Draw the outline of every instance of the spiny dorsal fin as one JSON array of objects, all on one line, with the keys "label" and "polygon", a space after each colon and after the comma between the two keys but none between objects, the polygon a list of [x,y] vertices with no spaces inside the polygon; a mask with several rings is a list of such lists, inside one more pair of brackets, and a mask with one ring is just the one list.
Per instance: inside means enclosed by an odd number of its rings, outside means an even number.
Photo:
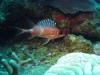
[{"label": "spiny dorsal fin", "polygon": [[56,22],[50,19],[45,19],[40,21],[36,24],[39,26],[44,27],[52,27],[52,28],[56,26]]}]

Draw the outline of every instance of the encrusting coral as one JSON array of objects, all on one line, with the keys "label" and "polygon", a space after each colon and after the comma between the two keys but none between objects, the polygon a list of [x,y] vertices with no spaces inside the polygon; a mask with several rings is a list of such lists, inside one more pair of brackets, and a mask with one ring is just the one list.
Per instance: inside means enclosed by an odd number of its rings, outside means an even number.
[{"label": "encrusting coral", "polygon": [[90,52],[91,54],[92,50],[93,50],[91,41],[87,40],[82,36],[78,36],[71,34],[69,35],[68,36],[64,38],[65,45],[66,45],[68,50],[70,51],[68,52],[75,52],[76,51],[89,53]]},{"label": "encrusting coral", "polygon": [[100,63],[99,59],[100,61],[100,56],[94,55],[96,54],[91,54],[81,53],[77,52],[79,53],[71,53],[61,57],[57,62],[56,64],[52,66],[49,70],[46,71],[44,75],[100,75]]}]

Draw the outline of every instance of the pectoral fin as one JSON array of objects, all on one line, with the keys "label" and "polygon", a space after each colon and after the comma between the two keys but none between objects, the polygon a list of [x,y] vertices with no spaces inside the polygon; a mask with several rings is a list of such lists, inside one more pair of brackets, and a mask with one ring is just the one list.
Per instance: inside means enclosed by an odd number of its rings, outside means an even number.
[{"label": "pectoral fin", "polygon": [[44,45],[48,44],[49,43],[51,39],[47,39],[43,44]]}]

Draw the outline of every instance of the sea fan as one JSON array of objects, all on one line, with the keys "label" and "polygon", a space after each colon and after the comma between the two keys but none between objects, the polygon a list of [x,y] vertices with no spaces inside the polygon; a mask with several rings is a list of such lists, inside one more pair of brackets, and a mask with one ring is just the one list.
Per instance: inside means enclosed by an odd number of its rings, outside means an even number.
[{"label": "sea fan", "polygon": [[55,65],[54,65],[43,75],[100,75],[100,56],[98,56],[94,54],[79,53],[71,53],[69,54],[68,54],[60,58]]}]

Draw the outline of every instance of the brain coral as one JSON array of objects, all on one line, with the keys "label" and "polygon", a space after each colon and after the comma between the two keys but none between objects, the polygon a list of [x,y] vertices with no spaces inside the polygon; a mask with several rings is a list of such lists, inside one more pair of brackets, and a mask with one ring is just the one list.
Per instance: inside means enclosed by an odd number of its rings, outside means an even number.
[{"label": "brain coral", "polygon": [[46,71],[44,75],[100,75],[100,56],[98,56],[94,54],[89,54],[77,52],[78,53],[71,53],[64,56],[59,59],[56,64],[52,66],[49,70]]},{"label": "brain coral", "polygon": [[95,0],[44,0],[46,1],[45,4],[45,5],[50,6],[56,8],[57,8],[61,11],[66,14],[71,13],[75,13],[79,11],[94,11],[96,8],[96,4]]}]

